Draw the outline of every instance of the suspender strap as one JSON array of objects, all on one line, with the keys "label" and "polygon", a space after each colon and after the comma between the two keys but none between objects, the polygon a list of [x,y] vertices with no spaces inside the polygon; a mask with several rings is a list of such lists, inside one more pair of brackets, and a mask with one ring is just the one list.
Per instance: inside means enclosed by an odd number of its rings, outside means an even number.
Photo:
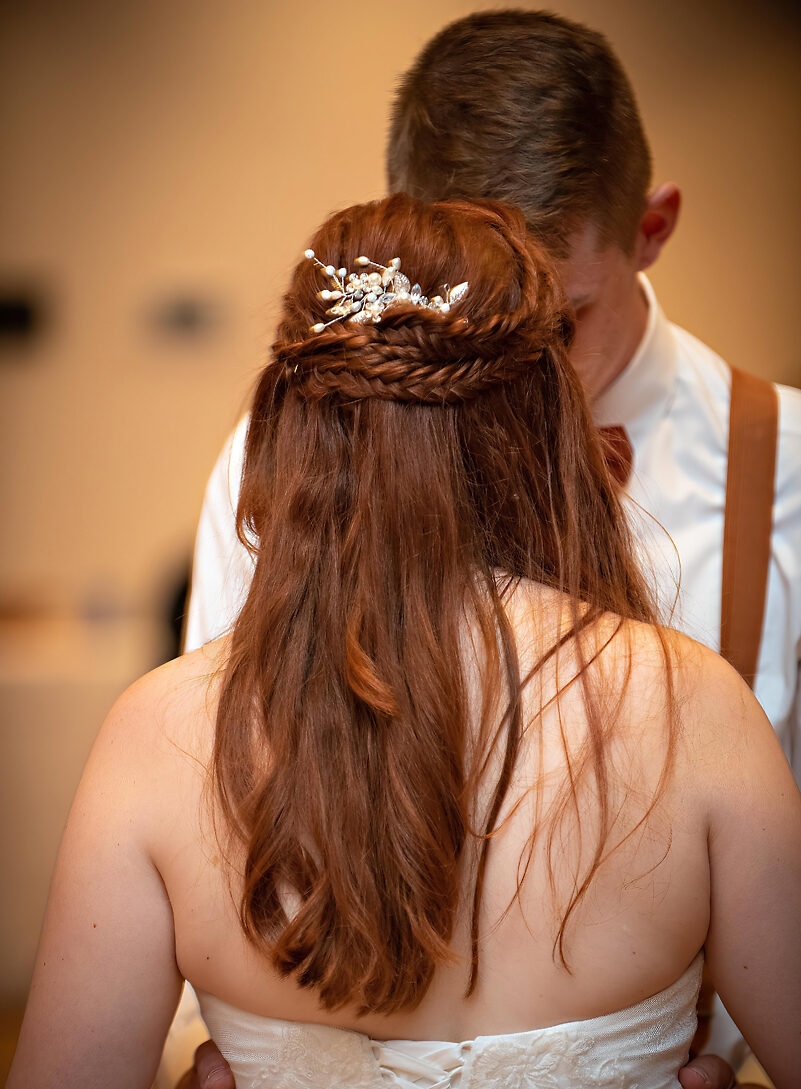
[{"label": "suspender strap", "polygon": [[721,653],[752,687],[756,675],[764,614],[770,556],[778,421],[778,398],[776,389],[771,383],[731,367],[732,375],[722,574]]},{"label": "suspender strap", "polygon": [[[731,367],[732,372],[722,571],[721,652],[752,688],[756,674],[764,614],[770,556],[778,423],[778,395],[773,384]],[[714,990],[705,969],[699,1001],[698,1027],[690,1054],[702,1053],[709,1037]]]}]

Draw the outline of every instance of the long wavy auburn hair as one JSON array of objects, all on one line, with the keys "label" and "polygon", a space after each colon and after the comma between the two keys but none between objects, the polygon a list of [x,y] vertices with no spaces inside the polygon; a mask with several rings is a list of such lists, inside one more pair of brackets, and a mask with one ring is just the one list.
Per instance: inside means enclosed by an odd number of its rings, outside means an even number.
[{"label": "long wavy auburn hair", "polygon": [[[470,993],[477,982],[479,913],[487,857],[524,734],[520,692],[533,676],[522,677],[514,635],[503,601],[521,577],[562,591],[572,603],[572,627],[558,642],[574,644],[582,669],[589,738],[580,767],[571,767],[561,804],[563,814],[575,803],[577,777],[589,775],[602,810],[597,844],[565,910],[557,941],[560,957],[566,923],[601,862],[609,832],[609,725],[587,679],[583,634],[603,614],[654,622],[649,594],[634,561],[618,499],[567,353],[572,327],[552,265],[513,208],[490,202],[423,203],[401,194],[335,214],[310,242],[322,261],[354,270],[362,253],[386,265],[394,256],[428,295],[467,280],[466,297],[445,314],[401,304],[385,311],[379,325],[340,321],[316,334],[309,327],[326,319],[319,292],[328,282],[312,261],[302,260],[293,273],[271,358],[261,374],[252,405],[238,515],[239,535],[256,553],[255,577],[233,633],[217,717],[212,773],[224,817],[245,848],[241,925],[279,971],[316,992],[323,1007],[387,1013],[417,1006],[450,951],[465,859],[473,858]],[[470,709],[465,668],[466,630],[480,647],[482,707]],[[476,803],[492,753],[501,768],[486,803]]]}]

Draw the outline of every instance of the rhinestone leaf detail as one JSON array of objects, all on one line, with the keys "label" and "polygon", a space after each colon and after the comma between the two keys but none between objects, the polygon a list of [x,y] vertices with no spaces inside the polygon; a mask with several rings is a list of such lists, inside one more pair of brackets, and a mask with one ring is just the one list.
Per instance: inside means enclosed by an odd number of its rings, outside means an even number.
[{"label": "rhinestone leaf detail", "polygon": [[332,287],[321,290],[318,295],[322,300],[334,302],[326,311],[331,320],[313,325],[311,331],[317,333],[339,320],[350,320],[364,324],[377,324],[388,307],[401,303],[444,313],[465,296],[469,285],[466,281],[452,288],[445,284],[442,295],[436,295],[430,299],[422,293],[419,283],[412,284],[408,277],[400,271],[400,258],[393,258],[386,267],[366,257],[357,258],[357,265],[373,267],[374,271],[350,272],[343,268],[336,269],[319,261],[312,250],[306,250],[305,256],[319,266],[330,280]]}]

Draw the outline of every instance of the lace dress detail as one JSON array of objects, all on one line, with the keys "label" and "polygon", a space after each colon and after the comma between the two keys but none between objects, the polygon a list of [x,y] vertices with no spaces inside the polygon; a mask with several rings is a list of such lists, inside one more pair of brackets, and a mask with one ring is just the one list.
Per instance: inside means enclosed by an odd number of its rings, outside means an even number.
[{"label": "lace dress detail", "polygon": [[663,991],[627,1009],[599,1017],[521,1033],[480,1037],[459,1043],[438,1041],[374,1040],[358,1032],[262,1017],[241,1011],[204,992],[198,992],[201,1010],[212,1036],[233,1069],[238,1089],[577,1089],[676,1089],[678,1068],[685,1062],[696,1025],[695,1010],[703,960],[700,953],[680,979]]}]

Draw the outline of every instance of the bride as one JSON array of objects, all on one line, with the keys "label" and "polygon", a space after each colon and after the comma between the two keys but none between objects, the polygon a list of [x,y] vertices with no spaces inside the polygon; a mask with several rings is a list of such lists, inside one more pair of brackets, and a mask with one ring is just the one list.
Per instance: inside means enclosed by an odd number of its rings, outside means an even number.
[{"label": "bride", "polygon": [[207,1024],[239,1087],[539,1087],[674,1086],[694,1032],[696,995],[704,957],[723,1001],[779,1089],[797,1084],[801,988],[801,800],[773,732],[747,688],[715,654],[657,624],[646,584],[636,568],[612,482],[565,354],[571,328],[550,266],[513,210],[491,203],[420,203],[399,195],[335,215],[322,227],[293,276],[275,346],[254,395],[239,518],[258,560],[250,595],[231,634],[140,679],[115,704],[93,748],[64,836],[9,1089],[149,1086],[185,978],[197,989]]}]

